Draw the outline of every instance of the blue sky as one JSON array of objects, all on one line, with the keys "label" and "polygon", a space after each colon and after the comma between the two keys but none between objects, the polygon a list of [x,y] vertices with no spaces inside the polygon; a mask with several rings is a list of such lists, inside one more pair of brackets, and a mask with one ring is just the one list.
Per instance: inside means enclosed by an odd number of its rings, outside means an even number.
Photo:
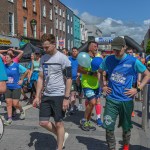
[{"label": "blue sky", "polygon": [[131,37],[139,42],[141,42],[149,26],[150,22],[150,12],[149,14],[150,6],[150,0],[59,0],[63,3],[68,7],[72,9],[79,17],[87,23],[90,24],[94,24],[99,27],[102,31],[104,35],[108,35],[110,31],[111,32],[116,32],[117,35],[125,34],[131,36]]}]

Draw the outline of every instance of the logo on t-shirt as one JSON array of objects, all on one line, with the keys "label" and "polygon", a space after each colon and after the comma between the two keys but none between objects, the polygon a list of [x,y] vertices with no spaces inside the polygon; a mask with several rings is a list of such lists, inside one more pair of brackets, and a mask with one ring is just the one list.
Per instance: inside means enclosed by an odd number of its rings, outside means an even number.
[{"label": "logo on t-shirt", "polygon": [[130,64],[123,64],[123,67],[130,68],[133,66]]},{"label": "logo on t-shirt", "polygon": [[17,68],[12,68],[12,70],[17,70]]},{"label": "logo on t-shirt", "polygon": [[109,78],[113,81],[114,81],[118,83],[125,84],[125,80],[127,79],[123,76],[124,75],[116,72],[111,74],[111,78]]}]

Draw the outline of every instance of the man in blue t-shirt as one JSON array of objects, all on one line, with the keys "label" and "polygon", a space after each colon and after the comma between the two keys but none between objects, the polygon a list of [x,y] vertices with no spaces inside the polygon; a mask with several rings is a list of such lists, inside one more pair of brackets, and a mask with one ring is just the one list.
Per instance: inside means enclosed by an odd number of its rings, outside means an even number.
[{"label": "man in blue t-shirt", "polygon": [[[114,132],[116,120],[118,115],[119,115],[119,125],[117,126],[122,126],[123,132],[123,150],[128,150],[130,141],[132,124],[131,121],[131,114],[133,110],[133,96],[137,93],[141,91],[141,90],[148,81],[150,78],[150,74],[149,72],[143,64],[137,59],[125,53],[126,45],[125,39],[121,37],[117,37],[115,38],[114,38],[111,44],[114,55],[111,55],[105,58],[100,66],[100,70],[107,71],[108,75],[108,85],[103,85],[103,91],[107,93],[105,110],[104,113],[104,121],[103,125],[106,130],[106,139],[110,150],[115,150],[115,145],[116,147]],[[138,73],[142,73],[143,75],[143,79],[140,84],[141,85],[136,88],[132,87],[134,80],[134,76]]]},{"label": "man in blue t-shirt", "polygon": [[82,106],[82,100],[80,96],[81,94],[81,85],[77,85],[77,81],[76,83],[77,78],[80,78],[80,73],[77,72],[78,68],[78,63],[77,59],[78,51],[76,47],[73,47],[72,50],[72,56],[69,57],[70,62],[71,60],[72,74],[72,84],[70,96],[71,105],[70,114],[72,114],[76,111],[75,110],[74,104],[75,106],[77,91],[79,94],[79,106],[80,106],[79,108],[83,107]]},{"label": "man in blue t-shirt", "polygon": [[6,90],[6,81],[8,80],[5,69],[4,70],[4,65],[1,58],[0,59],[0,94],[4,93]]}]

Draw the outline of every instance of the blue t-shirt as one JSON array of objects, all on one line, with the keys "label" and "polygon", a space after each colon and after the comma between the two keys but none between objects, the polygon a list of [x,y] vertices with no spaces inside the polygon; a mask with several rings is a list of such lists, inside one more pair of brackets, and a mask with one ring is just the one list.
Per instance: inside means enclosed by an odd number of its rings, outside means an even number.
[{"label": "blue t-shirt", "polygon": [[5,65],[6,71],[8,77],[7,86],[8,89],[17,89],[21,88],[21,85],[18,85],[18,81],[20,80],[20,75],[26,72],[27,69],[23,66],[17,63],[13,63],[10,65],[5,64],[7,65]]},{"label": "blue t-shirt", "polygon": [[108,72],[108,85],[112,90],[112,91],[107,97],[107,99],[111,99],[119,101],[128,101],[133,99],[131,96],[131,98],[125,95],[124,93],[126,90],[124,89],[128,89],[132,88],[132,86],[134,82],[134,78],[137,73],[141,73],[145,71],[146,69],[146,67],[137,59],[129,55],[126,55],[126,53],[122,59],[120,59],[120,60],[115,57],[115,55],[113,55],[106,57],[103,61],[100,66],[100,69],[104,70]]},{"label": "blue t-shirt", "polygon": [[77,76],[78,63],[77,59],[72,57],[71,55],[69,58],[70,62],[71,60],[72,72],[72,80],[76,80]]},{"label": "blue t-shirt", "polygon": [[7,76],[3,62],[0,56],[0,81],[7,81],[8,80]]}]

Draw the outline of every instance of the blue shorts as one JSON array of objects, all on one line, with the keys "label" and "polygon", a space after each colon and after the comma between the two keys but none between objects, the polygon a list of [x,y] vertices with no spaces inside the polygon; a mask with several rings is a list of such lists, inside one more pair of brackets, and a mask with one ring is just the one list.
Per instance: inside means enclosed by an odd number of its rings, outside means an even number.
[{"label": "blue shorts", "polygon": [[89,101],[93,99],[94,98],[98,99],[99,97],[100,99],[101,93],[101,89],[100,88],[96,89],[84,88],[83,89],[84,95]]}]

